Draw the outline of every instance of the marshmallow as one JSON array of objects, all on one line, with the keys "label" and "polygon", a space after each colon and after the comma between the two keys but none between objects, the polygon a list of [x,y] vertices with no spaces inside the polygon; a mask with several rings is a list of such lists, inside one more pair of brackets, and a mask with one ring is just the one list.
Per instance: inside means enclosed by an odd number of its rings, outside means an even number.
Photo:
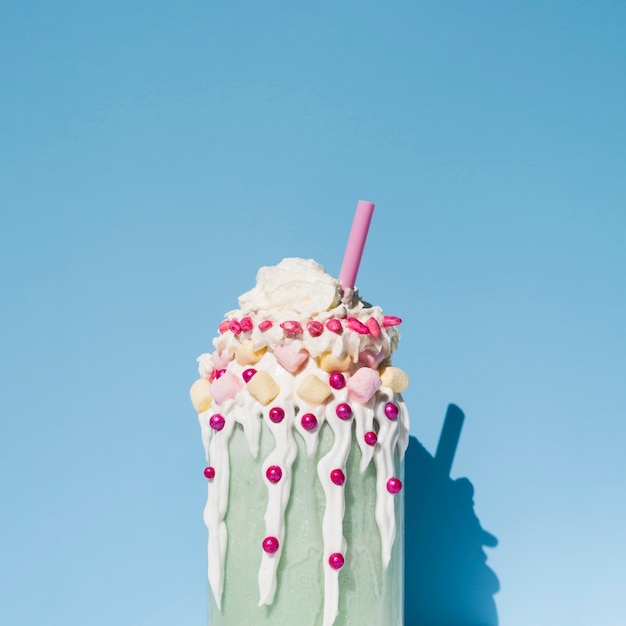
[{"label": "marshmallow", "polygon": [[401,369],[393,366],[388,366],[382,370],[381,375],[382,384],[386,387],[390,388],[395,392],[402,392],[408,387],[409,381],[408,375]]},{"label": "marshmallow", "polygon": [[274,355],[277,361],[281,364],[283,368],[292,373],[295,373],[304,363],[308,358],[308,352],[305,350],[300,350],[296,352],[287,346],[283,345],[276,345],[273,350]]},{"label": "marshmallow", "polygon": [[326,372],[330,373],[333,372],[346,371],[350,368],[351,360],[349,354],[344,354],[339,357],[336,356],[330,352],[324,352],[319,359],[320,368]]},{"label": "marshmallow", "polygon": [[251,365],[258,362],[266,351],[265,347],[259,350],[253,350],[252,343],[249,339],[235,346],[235,360],[241,365]]},{"label": "marshmallow", "polygon": [[246,385],[248,391],[258,402],[264,406],[268,404],[277,396],[280,391],[280,387],[268,373],[263,371],[257,371],[252,377]]},{"label": "marshmallow", "polygon": [[323,382],[315,374],[310,374],[304,378],[296,390],[298,396],[307,403],[313,406],[319,405],[325,402],[332,393],[330,386]]},{"label": "marshmallow", "polygon": [[363,404],[367,404],[382,384],[381,378],[376,370],[364,367],[357,370],[347,381],[347,387],[350,397]]},{"label": "marshmallow", "polygon": [[220,404],[224,402],[225,400],[234,398],[235,396],[241,389],[243,384],[239,377],[230,372],[224,372],[220,377],[215,379],[210,385],[210,391],[211,395],[216,402]]},{"label": "marshmallow", "polygon": [[377,353],[371,350],[365,350],[359,354],[359,361],[368,367],[374,369],[378,367],[382,361],[384,359],[385,355],[383,350]]},{"label": "marshmallow", "polygon": [[201,378],[194,382],[190,389],[190,398],[195,409],[198,413],[202,413],[210,408],[211,403],[210,384],[208,380]]}]

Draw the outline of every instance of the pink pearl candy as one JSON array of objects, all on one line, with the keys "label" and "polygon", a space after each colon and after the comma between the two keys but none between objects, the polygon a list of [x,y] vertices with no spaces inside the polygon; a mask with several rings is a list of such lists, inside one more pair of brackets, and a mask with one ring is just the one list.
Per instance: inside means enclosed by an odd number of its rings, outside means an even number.
[{"label": "pink pearl candy", "polygon": [[284,410],[280,407],[272,407],[269,412],[269,419],[274,423],[280,423],[284,419],[285,415]]},{"label": "pink pearl candy", "polygon": [[316,428],[318,422],[316,416],[311,413],[304,413],[301,418],[301,424],[304,429],[308,431]]},{"label": "pink pearl candy", "polygon": [[341,469],[337,468],[331,471],[330,476],[332,482],[336,485],[340,486],[345,483],[345,474]]},{"label": "pink pearl candy", "polygon": [[279,546],[279,542],[277,538],[272,536],[267,536],[263,541],[263,549],[266,553],[273,554],[278,550]]},{"label": "pink pearl candy", "polygon": [[324,327],[321,322],[317,321],[309,321],[306,326],[308,331],[311,336],[316,337],[320,336],[323,333]]},{"label": "pink pearl candy", "polygon": [[383,327],[388,328],[386,327],[391,327],[399,325],[402,323],[402,319],[398,317],[394,316],[384,316],[383,319]]},{"label": "pink pearl candy", "polygon": [[343,555],[340,553],[334,553],[329,556],[328,562],[331,568],[337,570],[341,569],[344,565],[345,560]]},{"label": "pink pearl candy", "polygon": [[284,322],[280,324],[281,328],[288,334],[301,334],[303,331],[302,327],[300,323],[294,320],[290,320]]},{"label": "pink pearl candy", "polygon": [[369,431],[365,433],[364,438],[366,444],[370,446],[374,446],[377,442],[377,435],[374,431]]},{"label": "pink pearl candy", "polygon": [[251,318],[246,316],[241,319],[239,323],[241,332],[248,332],[252,330],[253,330],[253,324]]},{"label": "pink pearl candy", "polygon": [[339,418],[343,420],[349,420],[352,416],[352,410],[349,404],[345,403],[339,403],[336,408],[336,413]]},{"label": "pink pearl candy", "polygon": [[329,384],[332,388],[337,389],[341,389],[346,386],[346,381],[344,375],[340,372],[332,372],[329,377]]},{"label": "pink pearl candy", "polygon": [[211,466],[207,466],[204,471],[204,476],[208,479],[213,479],[215,476],[215,468]]},{"label": "pink pearl candy", "polygon": [[388,480],[386,485],[387,489],[390,494],[396,494],[401,491],[402,487],[402,482],[397,477],[393,477]]},{"label": "pink pearl candy", "polygon": [[351,330],[359,334],[369,334],[369,328],[364,324],[355,318],[350,317],[346,319],[346,326]]},{"label": "pink pearl candy", "polygon": [[237,335],[241,333],[242,329],[240,323],[236,320],[231,320],[229,326],[229,328],[233,334]]},{"label": "pink pearl candy", "polygon": [[270,320],[265,320],[260,323],[259,323],[258,327],[261,332],[265,332],[273,326],[273,322]]},{"label": "pink pearl candy", "polygon": [[218,327],[218,332],[223,333],[229,330],[230,326],[230,322],[227,320],[225,320],[220,323]]},{"label": "pink pearl candy", "polygon": [[343,328],[341,322],[337,319],[329,319],[326,323],[326,328],[330,331],[334,333],[339,334],[341,333]]},{"label": "pink pearl candy", "polygon": [[398,416],[399,412],[398,406],[392,402],[388,402],[385,406],[384,411],[387,418],[391,420],[396,420]]},{"label": "pink pearl candy", "polygon": [[278,466],[274,465],[268,467],[266,471],[266,477],[269,482],[273,483],[277,483],[281,480],[282,476],[282,469]]},{"label": "pink pearl candy", "polygon": [[248,368],[242,372],[242,377],[245,382],[248,383],[253,376],[257,373],[257,370],[253,368]]},{"label": "pink pearl candy", "polygon": [[219,414],[214,414],[209,421],[211,428],[217,431],[221,431],[225,425],[225,420],[223,416]]}]

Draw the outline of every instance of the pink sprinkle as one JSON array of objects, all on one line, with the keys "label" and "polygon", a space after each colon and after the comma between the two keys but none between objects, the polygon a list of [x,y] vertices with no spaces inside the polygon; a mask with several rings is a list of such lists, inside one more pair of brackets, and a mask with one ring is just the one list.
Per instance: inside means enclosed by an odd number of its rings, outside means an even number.
[{"label": "pink sprinkle", "polygon": [[336,408],[336,413],[339,418],[343,420],[349,420],[352,416],[352,410],[349,404],[345,403],[339,403]]},{"label": "pink sprinkle", "polygon": [[253,324],[251,318],[246,316],[241,319],[239,323],[240,324],[240,328],[242,332],[248,332],[252,330],[253,328]]},{"label": "pink sprinkle", "polygon": [[268,467],[266,471],[266,477],[269,482],[273,483],[277,483],[281,480],[282,476],[282,469],[278,466],[274,465]]},{"label": "pink sprinkle", "polygon": [[267,536],[263,541],[263,550],[267,553],[271,554],[276,552],[279,547],[279,542],[277,538],[272,536]]},{"label": "pink sprinkle", "polygon": [[224,320],[219,324],[218,328],[218,332],[223,333],[230,329],[230,323],[228,320]]},{"label": "pink sprinkle", "polygon": [[315,337],[319,336],[323,333],[324,327],[321,322],[317,321],[309,321],[306,326],[308,331],[311,336]]},{"label": "pink sprinkle", "polygon": [[397,419],[399,413],[399,409],[397,405],[391,402],[387,402],[384,408],[384,412],[388,419],[393,420]]},{"label": "pink sprinkle", "polygon": [[399,325],[402,323],[402,319],[398,317],[394,316],[384,316],[383,319],[383,327],[386,327],[385,328]]},{"label": "pink sprinkle", "polygon": [[261,332],[265,332],[273,326],[273,322],[270,320],[263,320],[258,326],[258,327]]},{"label": "pink sprinkle", "polygon": [[300,323],[294,320],[290,320],[284,322],[279,325],[287,334],[301,334],[303,331],[302,327]]},{"label": "pink sprinkle", "polygon": [[331,481],[336,485],[340,486],[345,483],[345,474],[341,469],[337,468],[332,470],[330,474]]},{"label": "pink sprinkle", "polygon": [[233,334],[237,335],[241,333],[242,331],[240,323],[236,320],[231,320],[229,326],[229,328]]},{"label": "pink sprinkle", "polygon": [[343,566],[345,561],[344,556],[340,553],[332,553],[329,558],[328,561],[331,568],[337,570],[341,569]]},{"label": "pink sprinkle", "polygon": [[359,334],[369,334],[369,328],[364,324],[355,318],[349,316],[346,320],[346,326],[351,330]]},{"label": "pink sprinkle", "polygon": [[214,414],[209,421],[211,428],[217,431],[221,431],[225,425],[225,420],[223,416],[219,414]]},{"label": "pink sprinkle", "polygon": [[329,385],[333,388],[338,390],[343,388],[346,384],[345,378],[343,374],[339,372],[332,372],[329,377]]},{"label": "pink sprinkle", "polygon": [[365,433],[364,438],[366,444],[370,446],[374,446],[377,442],[377,435],[374,431],[369,431]]},{"label": "pink sprinkle", "polygon": [[381,334],[381,330],[380,326],[378,322],[374,317],[370,317],[366,322],[368,328],[370,333],[374,338],[378,338]]},{"label": "pink sprinkle", "polygon": [[314,429],[317,425],[317,419],[315,415],[311,413],[304,413],[301,418],[301,424],[304,429],[308,431]]},{"label": "pink sprinkle", "polygon": [[215,476],[215,471],[214,467],[210,466],[207,466],[204,471],[204,476],[208,479],[213,479]]},{"label": "pink sprinkle", "polygon": [[280,407],[272,407],[269,412],[269,419],[274,423],[280,423],[284,419],[285,415],[284,410]]},{"label": "pink sprinkle", "polygon": [[340,320],[336,319],[329,319],[325,324],[327,329],[332,332],[339,334],[341,333],[343,328],[341,323]]},{"label": "pink sprinkle", "polygon": [[257,370],[253,368],[248,368],[242,372],[242,377],[245,382],[248,383],[251,379],[257,372]]},{"label": "pink sprinkle", "polygon": [[397,477],[391,477],[387,482],[387,489],[390,494],[396,494],[401,491],[402,487],[402,482]]}]

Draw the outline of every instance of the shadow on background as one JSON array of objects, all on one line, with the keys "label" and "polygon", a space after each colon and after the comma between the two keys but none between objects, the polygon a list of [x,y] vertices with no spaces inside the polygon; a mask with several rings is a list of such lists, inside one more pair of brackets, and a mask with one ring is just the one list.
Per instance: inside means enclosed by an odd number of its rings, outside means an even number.
[{"label": "shadow on background", "polygon": [[497,539],[482,528],[474,510],[474,488],[467,478],[452,480],[449,475],[463,424],[464,414],[457,406],[451,404],[448,408],[437,450],[434,457],[412,436],[405,459],[405,513],[406,517],[405,558],[405,626],[498,626],[498,617],[493,595],[499,590],[499,582],[494,572],[487,566],[483,546],[496,547]]}]

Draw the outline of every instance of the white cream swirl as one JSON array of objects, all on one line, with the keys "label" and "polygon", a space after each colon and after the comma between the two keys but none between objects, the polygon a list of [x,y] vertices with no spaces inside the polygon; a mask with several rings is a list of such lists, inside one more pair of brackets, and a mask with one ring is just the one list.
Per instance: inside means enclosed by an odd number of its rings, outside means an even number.
[{"label": "white cream swirl", "polygon": [[340,291],[339,282],[326,273],[321,265],[310,259],[288,258],[283,260],[276,266],[262,267],[258,270],[256,287],[239,297],[239,304],[243,313],[262,311],[288,311],[296,317],[309,317],[317,313],[330,310],[338,305],[340,300]]}]

